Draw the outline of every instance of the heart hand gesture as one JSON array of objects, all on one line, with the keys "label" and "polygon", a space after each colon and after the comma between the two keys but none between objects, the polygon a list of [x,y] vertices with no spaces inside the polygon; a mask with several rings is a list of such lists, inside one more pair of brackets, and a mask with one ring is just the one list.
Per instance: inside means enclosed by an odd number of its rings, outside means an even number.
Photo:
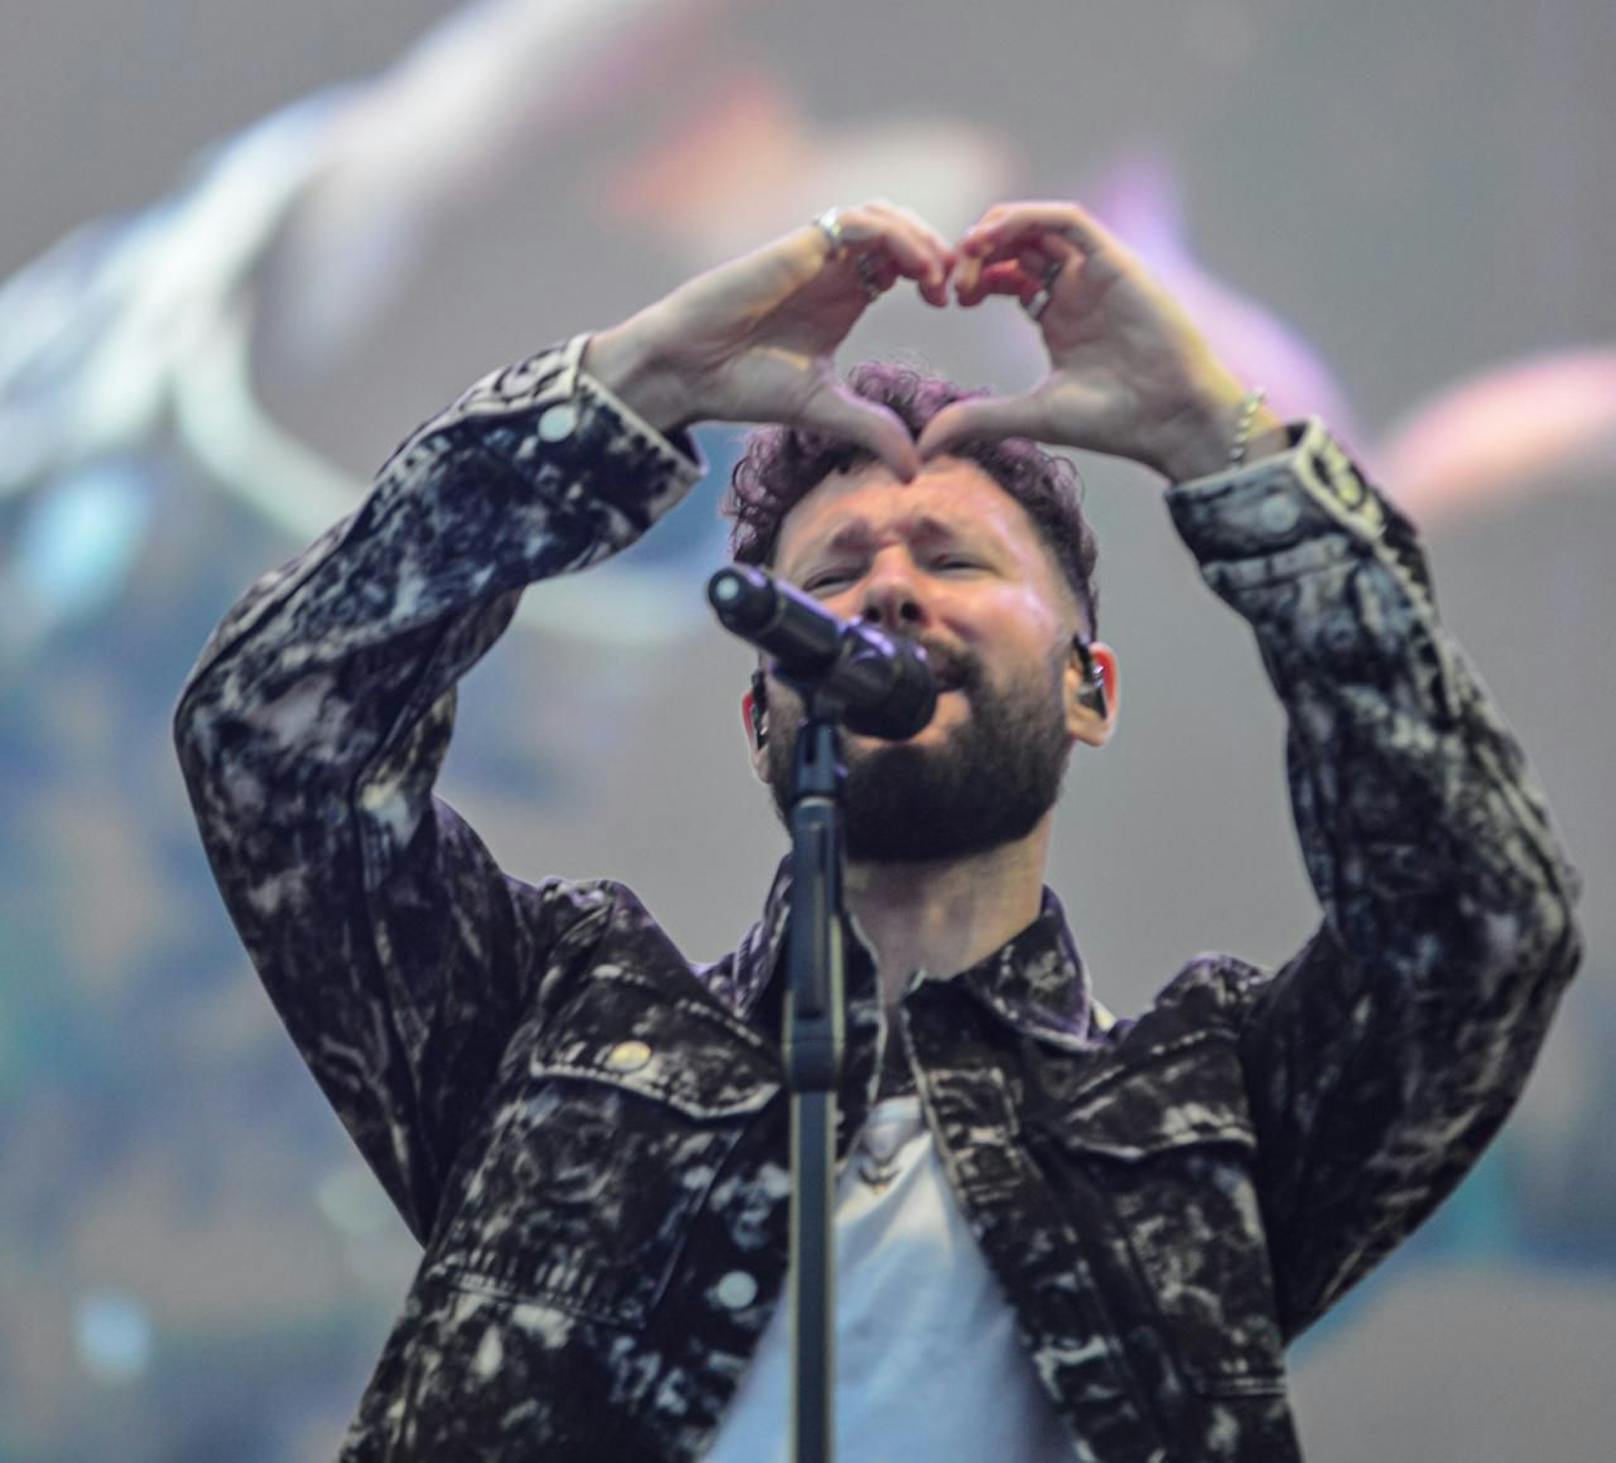
[{"label": "heart hand gesture", "polygon": [[[926,426],[918,446],[923,457],[934,457],[972,438],[1015,436],[1121,456],[1144,463],[1176,481],[1215,471],[1227,464],[1245,392],[1178,306],[1131,251],[1075,203],[1030,202],[1000,205],[988,210],[960,241],[953,282],[960,305],[973,307],[989,294],[1013,294],[1036,310],[1051,369],[1041,382],[1021,395],[973,399],[948,406]],[[1273,412],[1260,408],[1252,423],[1251,455],[1283,445],[1284,426]]]},{"label": "heart hand gesture", "polygon": [[607,384],[619,386],[657,426],[699,420],[788,423],[858,442],[907,481],[921,468],[917,444],[895,412],[860,397],[838,381],[833,354],[869,305],[902,277],[914,280],[923,299],[939,309],[947,303],[946,282],[955,258],[945,239],[912,213],[880,200],[837,212],[832,230],[808,224],[755,251],[699,275],[616,328],[592,337],[584,366]]}]

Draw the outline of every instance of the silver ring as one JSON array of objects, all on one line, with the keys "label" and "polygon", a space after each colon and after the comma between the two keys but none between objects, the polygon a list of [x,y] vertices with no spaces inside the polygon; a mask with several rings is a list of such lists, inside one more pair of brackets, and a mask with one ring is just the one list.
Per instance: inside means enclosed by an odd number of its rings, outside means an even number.
[{"label": "silver ring", "polygon": [[1023,303],[1023,308],[1033,321],[1038,322],[1049,306],[1052,296],[1052,288],[1063,267],[1062,263],[1054,262],[1046,269],[1040,288],[1031,298]]},{"label": "silver ring", "polygon": [[830,248],[830,258],[837,259],[845,248],[838,207],[830,207],[813,220],[814,225],[822,232]]},{"label": "silver ring", "polygon": [[879,268],[875,254],[867,253],[858,257],[856,269],[859,281],[868,299],[872,302],[881,298],[882,290],[876,280],[876,276]]}]

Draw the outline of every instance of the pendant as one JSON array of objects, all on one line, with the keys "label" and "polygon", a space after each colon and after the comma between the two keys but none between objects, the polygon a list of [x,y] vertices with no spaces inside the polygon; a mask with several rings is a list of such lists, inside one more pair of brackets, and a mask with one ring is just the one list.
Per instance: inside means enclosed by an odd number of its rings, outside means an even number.
[{"label": "pendant", "polygon": [[858,1169],[860,1179],[878,1194],[884,1192],[896,1175],[898,1167],[896,1155],[892,1155],[886,1160],[879,1159],[873,1154],[867,1152],[860,1155]]}]

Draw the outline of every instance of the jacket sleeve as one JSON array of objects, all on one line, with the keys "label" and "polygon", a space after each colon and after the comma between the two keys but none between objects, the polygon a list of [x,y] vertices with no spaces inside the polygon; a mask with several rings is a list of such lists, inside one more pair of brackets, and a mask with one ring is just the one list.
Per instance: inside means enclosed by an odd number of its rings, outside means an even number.
[{"label": "jacket sleeve", "polygon": [[545,976],[600,932],[610,897],[601,886],[550,880],[531,886],[502,874],[476,835],[431,791],[451,733],[455,684],[505,629],[528,582],[583,568],[630,544],[699,477],[703,467],[688,437],[670,443],[579,368],[585,336],[488,376],[408,438],[384,466],[366,500],[298,558],[254,583],[213,634],[183,690],[175,717],[177,751],[204,845],[227,908],[279,1014],[325,1093],[418,1239],[430,1233],[445,1172],[516,1028],[542,1006]]},{"label": "jacket sleeve", "polygon": [[1519,1096],[1581,949],[1571,910],[1579,889],[1521,751],[1463,654],[1438,620],[1429,575],[1412,527],[1362,476],[1317,420],[1291,428],[1291,449],[1247,468],[1170,488],[1167,505],[1210,586],[1252,625],[1268,675],[1286,707],[1288,783],[1303,856],[1323,909],[1323,925],[1304,949],[1270,979],[1253,976],[1245,992],[1239,1049],[1258,1139],[1258,1182],[1286,1339],[1301,1332],[1428,1215],[1478,1158]]}]

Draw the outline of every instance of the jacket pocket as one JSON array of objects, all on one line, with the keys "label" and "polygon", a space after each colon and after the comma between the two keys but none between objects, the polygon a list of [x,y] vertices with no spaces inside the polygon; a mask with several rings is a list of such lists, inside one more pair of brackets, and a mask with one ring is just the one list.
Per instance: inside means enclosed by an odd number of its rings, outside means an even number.
[{"label": "jacket pocket", "polygon": [[781,1088],[776,1056],[756,1035],[701,999],[668,991],[610,965],[596,971],[580,995],[555,1017],[520,1069],[515,1091],[496,1114],[483,1150],[465,1163],[462,1194],[429,1259],[428,1270],[461,1288],[550,1306],[617,1327],[643,1327],[680,1260],[691,1225],[750,1122]]},{"label": "jacket pocket", "polygon": [[1256,1140],[1229,1044],[1210,1035],[1143,1054],[1040,1124],[1111,1222],[1106,1240],[1120,1268],[1134,1272],[1148,1305],[1158,1314],[1190,1384],[1203,1393],[1230,1396],[1276,1393],[1284,1390],[1283,1344],[1276,1313],[1266,1239],[1253,1176]]}]

